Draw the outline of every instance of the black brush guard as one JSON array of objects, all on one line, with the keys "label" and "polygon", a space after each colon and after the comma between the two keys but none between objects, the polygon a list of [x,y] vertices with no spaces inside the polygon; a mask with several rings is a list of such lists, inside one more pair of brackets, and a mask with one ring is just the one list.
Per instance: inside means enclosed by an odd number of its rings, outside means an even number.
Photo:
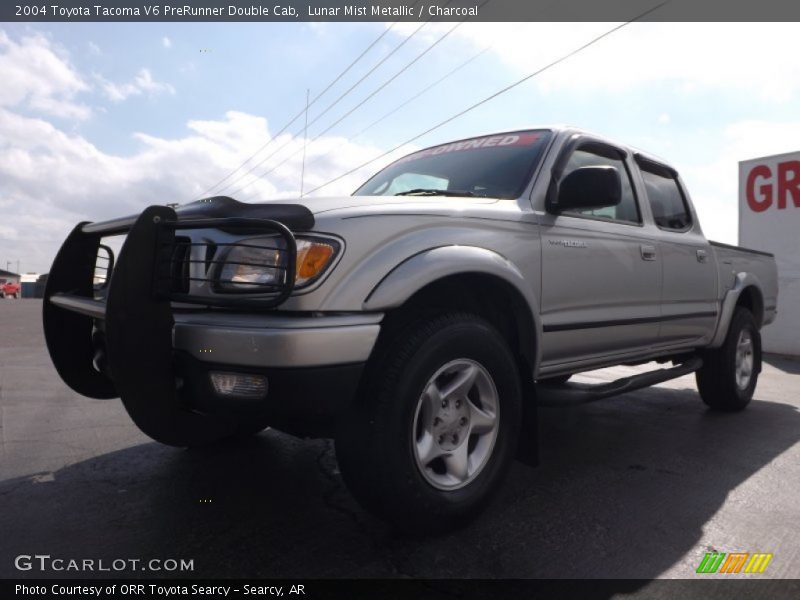
[{"label": "black brush guard", "polygon": [[[212,418],[188,408],[179,396],[179,377],[175,374],[172,342],[173,320],[171,303],[176,301],[223,307],[256,306],[262,310],[277,306],[288,298],[294,287],[296,252],[295,237],[286,225],[274,219],[243,217],[203,217],[209,213],[230,213],[244,205],[229,199],[178,212],[166,206],[151,206],[137,217],[97,223],[81,223],[74,228],[59,250],[48,278],[43,305],[44,332],[50,356],[61,378],[76,392],[94,398],[120,398],[135,424],[145,433],[159,442],[180,446],[206,443],[234,434],[238,423],[216,416]],[[233,294],[223,297],[196,296],[186,291],[184,271],[176,283],[175,255],[181,241],[176,235],[177,230],[215,228],[233,233],[280,236],[286,256],[281,267],[285,276],[280,284],[255,289],[261,296],[255,300],[252,294]],[[105,291],[105,301],[97,298],[94,282],[96,258],[102,237],[126,233],[127,237],[117,258]],[[313,226],[313,216],[304,207],[296,206],[294,226],[305,229]],[[107,368],[96,368],[97,339],[104,331]]]}]

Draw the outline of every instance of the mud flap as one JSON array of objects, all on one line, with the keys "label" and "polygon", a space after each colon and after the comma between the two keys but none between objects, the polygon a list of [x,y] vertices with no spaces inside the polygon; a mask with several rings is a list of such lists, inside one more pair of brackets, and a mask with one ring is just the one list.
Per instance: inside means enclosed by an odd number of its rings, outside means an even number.
[{"label": "mud flap", "polygon": [[[202,445],[230,436],[237,430],[235,422],[217,417],[211,418],[181,405],[174,368],[172,344],[173,320],[168,292],[168,261],[161,260],[159,254],[171,249],[174,239],[174,229],[162,225],[176,220],[176,212],[167,207],[151,206],[141,214],[131,228],[117,261],[110,285],[106,310],[106,341],[109,365],[116,388],[130,417],[145,434],[162,443],[177,446]],[[158,289],[167,285],[167,293],[159,294]]]},{"label": "mud flap", "polygon": [[93,294],[93,282],[95,258],[100,244],[100,236],[82,233],[84,223],[80,223],[72,231],[62,245],[54,261],[46,284],[43,303],[43,326],[47,348],[53,363],[62,380],[77,393],[93,398],[105,399],[118,397],[114,384],[107,375],[96,370],[93,365],[94,349],[92,341],[93,320],[91,316],[65,310],[53,304],[50,299],[57,294],[70,294],[91,298]]}]

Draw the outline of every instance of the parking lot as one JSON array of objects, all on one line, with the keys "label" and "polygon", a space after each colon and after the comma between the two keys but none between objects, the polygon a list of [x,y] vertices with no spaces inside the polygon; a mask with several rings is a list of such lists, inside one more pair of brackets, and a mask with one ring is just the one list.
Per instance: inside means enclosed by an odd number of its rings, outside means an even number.
[{"label": "parking lot", "polygon": [[[800,574],[800,363],[770,356],[750,408],[741,414],[708,413],[696,393],[693,376],[591,405],[541,411],[541,467],[534,469],[518,463],[490,509],[469,527],[449,535],[421,540],[400,537],[360,509],[341,482],[330,440],[300,440],[269,430],[246,442],[190,451],[158,445],[137,431],[118,400],[98,401],[77,396],[60,381],[47,356],[40,325],[41,300],[0,301],[0,422],[2,441],[0,477],[0,575],[6,577],[43,576],[14,569],[14,556],[40,553],[66,558],[193,558],[195,571],[181,576],[224,577],[281,577],[676,578],[707,577],[694,572],[706,552],[769,552],[775,555],[764,574],[735,577],[790,578]],[[612,379],[634,368],[615,368],[581,376],[580,380]]]}]

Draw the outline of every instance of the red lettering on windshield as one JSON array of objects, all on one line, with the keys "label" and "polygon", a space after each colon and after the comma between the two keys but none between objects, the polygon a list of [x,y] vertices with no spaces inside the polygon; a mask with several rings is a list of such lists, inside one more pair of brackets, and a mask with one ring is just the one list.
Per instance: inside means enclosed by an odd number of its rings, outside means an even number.
[{"label": "red lettering on windshield", "polygon": [[540,139],[540,134],[536,133],[512,133],[514,134],[496,135],[459,141],[438,146],[420,151],[400,159],[395,164],[416,160],[428,156],[486,148],[516,146],[525,146],[532,145]]}]

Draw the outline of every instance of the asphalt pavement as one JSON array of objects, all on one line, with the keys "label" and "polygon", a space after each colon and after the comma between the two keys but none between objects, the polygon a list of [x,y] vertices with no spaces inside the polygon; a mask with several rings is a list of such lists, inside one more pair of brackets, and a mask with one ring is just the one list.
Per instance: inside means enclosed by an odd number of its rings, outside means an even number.
[{"label": "asphalt pavement", "polygon": [[[78,396],[62,383],[49,361],[40,325],[41,300],[0,301],[0,573],[1,577],[93,576],[89,573],[18,571],[15,556],[41,554],[68,559],[192,559],[194,570],[180,576],[214,577],[651,578],[709,578],[694,572],[706,552],[766,552],[774,555],[764,574],[736,577],[795,578],[800,571],[800,362],[769,356],[751,406],[739,415],[708,412],[698,397],[692,376],[583,407],[541,409],[541,465],[535,469],[517,462],[489,510],[465,529],[439,537],[412,539],[397,534],[362,510],[343,486],[330,440],[302,440],[269,430],[249,440],[202,450],[173,449],[154,442],[136,430],[118,400],[97,401]],[[643,368],[617,367],[580,376],[578,381],[610,380]],[[158,577],[163,573],[126,571],[116,575]]]}]

